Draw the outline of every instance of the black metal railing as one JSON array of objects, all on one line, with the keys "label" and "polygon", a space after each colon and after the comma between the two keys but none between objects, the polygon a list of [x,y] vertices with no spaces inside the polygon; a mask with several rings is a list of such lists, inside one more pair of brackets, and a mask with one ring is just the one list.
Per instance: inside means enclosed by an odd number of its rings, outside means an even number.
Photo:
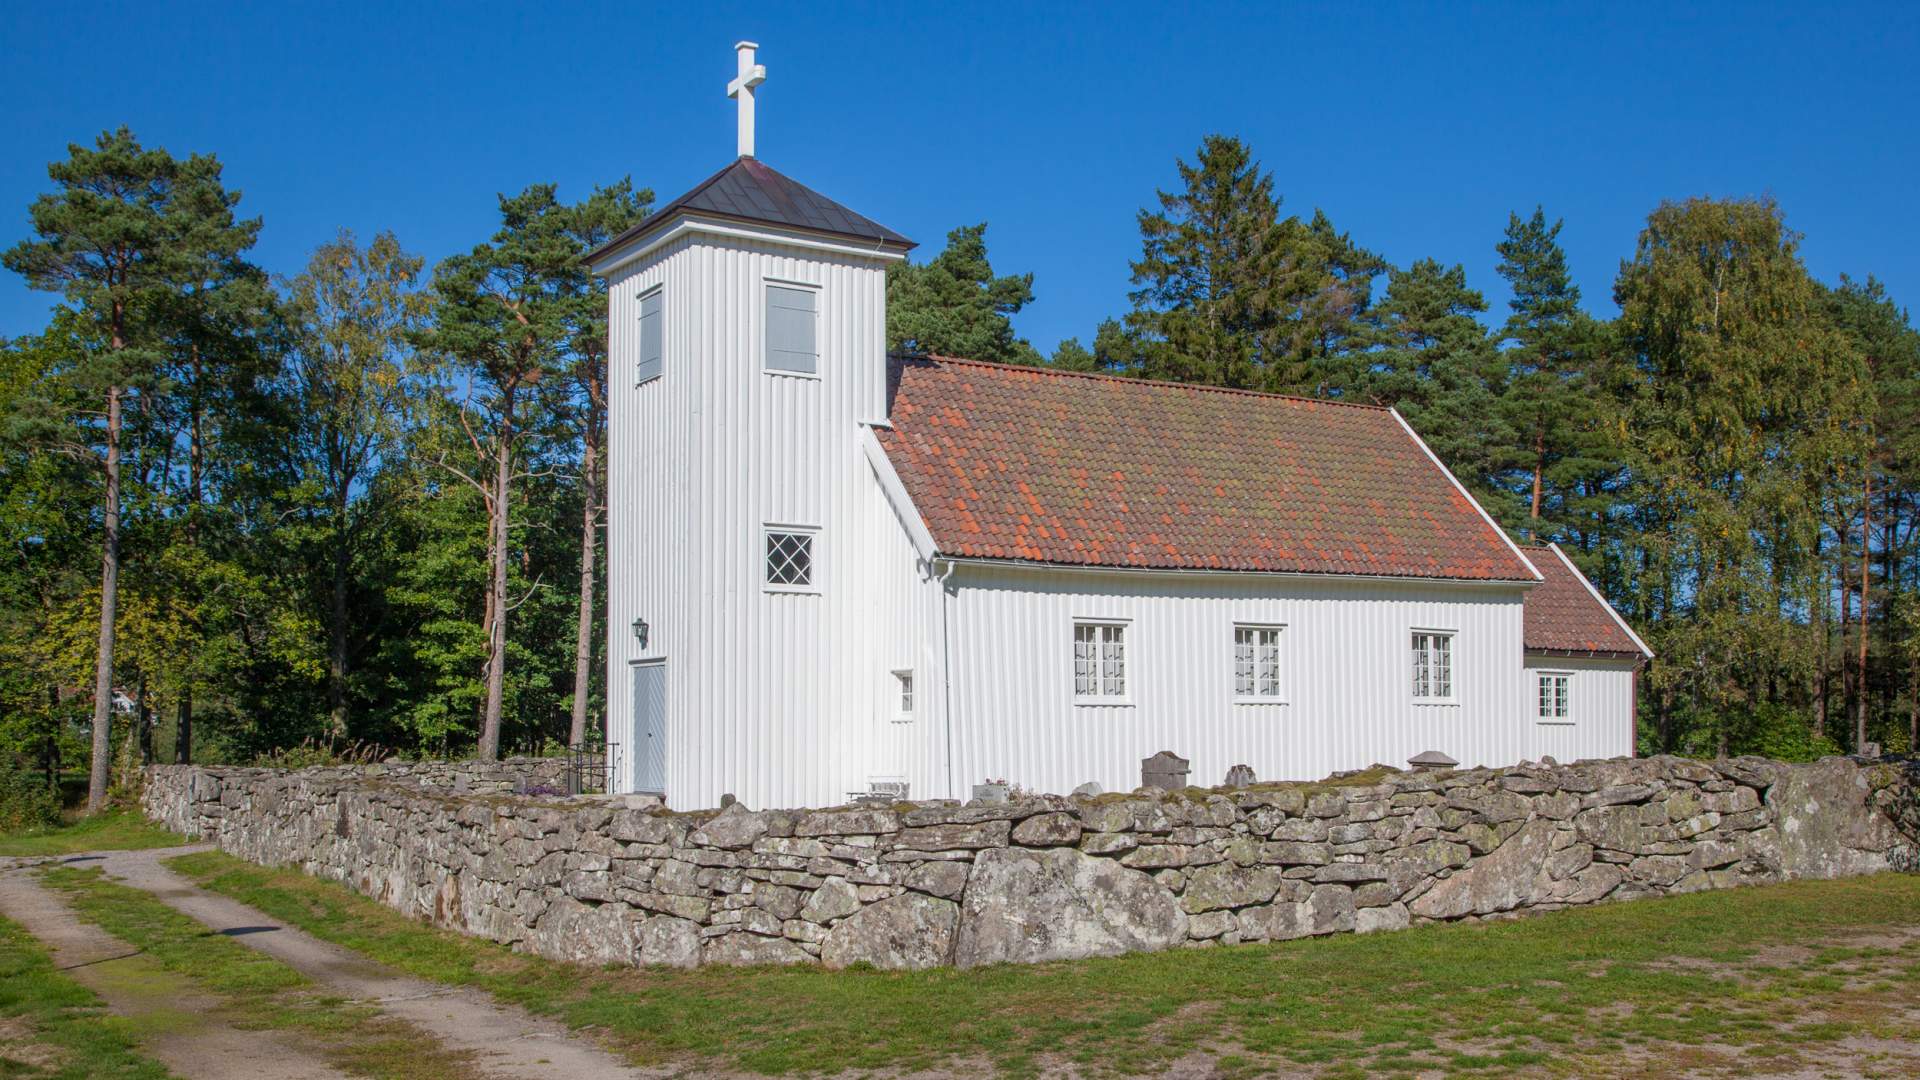
[{"label": "black metal railing", "polygon": [[618,759],[618,744],[608,743],[603,745],[576,744],[569,747],[567,755],[567,789],[569,794],[605,794],[611,792],[614,769]]}]

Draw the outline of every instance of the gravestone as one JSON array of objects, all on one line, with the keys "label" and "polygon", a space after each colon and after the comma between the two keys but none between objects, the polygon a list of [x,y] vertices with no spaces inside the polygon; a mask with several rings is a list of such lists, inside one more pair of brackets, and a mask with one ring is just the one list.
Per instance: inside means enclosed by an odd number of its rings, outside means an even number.
[{"label": "gravestone", "polygon": [[1256,776],[1251,766],[1244,764],[1237,764],[1228,770],[1224,783],[1227,788],[1244,788],[1250,786],[1256,782]]},{"label": "gravestone", "polygon": [[1090,781],[1073,788],[1072,795],[1084,797],[1098,796],[1104,792],[1104,788],[1097,782]]},{"label": "gravestone", "polygon": [[1407,760],[1416,771],[1447,769],[1453,768],[1459,764],[1457,760],[1443,753],[1433,750],[1427,750]]},{"label": "gravestone", "polygon": [[1164,750],[1142,761],[1142,786],[1170,791],[1181,790],[1188,786],[1189,761],[1170,751]]}]

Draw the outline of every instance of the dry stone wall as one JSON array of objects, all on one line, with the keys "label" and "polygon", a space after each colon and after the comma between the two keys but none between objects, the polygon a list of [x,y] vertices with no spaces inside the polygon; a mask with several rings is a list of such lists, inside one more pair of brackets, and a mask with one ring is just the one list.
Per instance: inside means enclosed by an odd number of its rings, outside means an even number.
[{"label": "dry stone wall", "polygon": [[1384,769],[1321,783],[1017,800],[1009,803],[674,813],[617,798],[559,799],[458,794],[441,778],[380,769],[274,770],[180,766],[151,769],[145,795],[148,816],[256,863],[301,868],[427,920],[555,958],[592,963],[873,965],[889,969],[1024,962],[1378,930],[1764,882],[1864,874],[1912,864],[1920,822],[1913,778],[1898,767],[1834,758],[1803,766],[1746,758],[1712,763],[1666,758],[1406,774]]}]

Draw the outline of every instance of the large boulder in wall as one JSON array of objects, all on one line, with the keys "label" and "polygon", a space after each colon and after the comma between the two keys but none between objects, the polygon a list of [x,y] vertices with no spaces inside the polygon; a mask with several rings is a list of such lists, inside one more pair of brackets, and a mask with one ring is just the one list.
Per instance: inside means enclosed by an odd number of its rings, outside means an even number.
[{"label": "large boulder in wall", "polygon": [[1536,817],[1496,849],[1439,882],[1408,906],[1413,915],[1427,918],[1444,919],[1501,912],[1534,903],[1548,885],[1543,867],[1550,850],[1556,825],[1550,820]]},{"label": "large boulder in wall", "polygon": [[1765,792],[1765,804],[1773,811],[1781,873],[1785,878],[1830,878],[1875,873],[1889,869],[1889,854],[1901,840],[1891,821],[1871,805],[1872,789],[1868,771],[1846,758],[1830,757],[1809,765],[1779,770],[1778,780]]},{"label": "large boulder in wall", "polygon": [[982,851],[976,859],[962,898],[953,962],[961,968],[1002,962],[1027,963],[1163,949],[1182,943],[1187,937],[1187,916],[1172,893],[1145,873],[1065,847],[1039,851],[1007,848]]},{"label": "large boulder in wall", "polygon": [[863,962],[884,969],[926,969],[948,963],[959,919],[959,906],[952,901],[910,891],[872,904],[836,924],[822,945],[821,960],[827,967],[840,968]]},{"label": "large boulder in wall", "polygon": [[547,908],[526,940],[537,955],[589,965],[633,964],[640,953],[643,926],[647,921],[647,915],[622,903],[591,905],[563,896]]}]

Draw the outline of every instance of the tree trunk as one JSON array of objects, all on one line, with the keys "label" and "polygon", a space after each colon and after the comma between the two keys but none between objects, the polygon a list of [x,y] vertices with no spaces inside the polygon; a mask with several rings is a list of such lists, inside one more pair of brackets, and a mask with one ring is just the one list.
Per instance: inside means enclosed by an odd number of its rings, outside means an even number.
[{"label": "tree trunk", "polygon": [[[122,423],[122,388],[116,385],[108,388],[102,555],[101,600],[95,682],[95,694],[88,799],[88,813],[97,813],[105,807],[110,772],[110,730],[113,701],[113,674],[119,553],[120,477],[119,441]],[[116,351],[125,346],[117,331],[112,342]]]},{"label": "tree trunk", "polygon": [[1847,715],[1851,712],[1854,690],[1854,673],[1850,653],[1851,639],[1849,633],[1852,611],[1852,587],[1847,574],[1848,552],[1846,543],[1842,543],[1836,553],[1835,573],[1838,580],[1839,597],[1838,653],[1837,664],[1841,678],[1840,695],[1835,722],[1838,730],[1844,730]]},{"label": "tree trunk", "polygon": [[[1537,522],[1541,513],[1545,449],[1544,428],[1536,431],[1534,443],[1535,458],[1532,479],[1530,518],[1533,522]],[[1533,539],[1538,540],[1538,527],[1529,527]]]},{"label": "tree trunk", "polygon": [[333,740],[344,740],[348,731],[347,713],[348,645],[347,613],[350,570],[348,540],[345,519],[347,511],[347,495],[344,489],[335,495],[330,615],[328,691],[329,695],[329,737]]},{"label": "tree trunk", "polygon": [[506,654],[507,596],[509,546],[509,502],[512,456],[512,423],[511,394],[509,390],[498,435],[491,504],[491,561],[489,587],[488,657],[486,671],[486,697],[477,754],[482,761],[497,761],[502,719]]},{"label": "tree trunk", "polygon": [[175,764],[191,764],[192,756],[193,699],[191,685],[182,690],[176,713],[176,726],[174,760]]},{"label": "tree trunk", "polygon": [[[1820,567],[1816,579],[1819,583],[1813,683],[1812,689],[1813,707],[1813,733],[1816,738],[1824,737],[1826,730],[1829,657],[1831,653],[1830,591],[1826,586],[1824,568]],[[1816,567],[1820,566],[1822,555],[1820,540],[1816,538],[1814,556]]]},{"label": "tree trunk", "polygon": [[580,746],[585,740],[592,661],[595,567],[599,510],[598,463],[598,422],[594,410],[589,406],[590,411],[583,439],[583,531],[581,543],[581,565],[573,699],[568,746]]},{"label": "tree trunk", "polygon": [[1872,483],[1873,470],[1870,463],[1865,473],[1862,519],[1859,590],[1860,602],[1856,711],[1855,752],[1859,751],[1867,741],[1870,688],[1868,682],[1868,668],[1870,633],[1870,590],[1872,503],[1873,490]]},{"label": "tree trunk", "polygon": [[136,696],[137,742],[142,766],[152,764],[154,759],[153,722],[153,712],[148,692],[148,681],[146,676],[142,674]]}]

